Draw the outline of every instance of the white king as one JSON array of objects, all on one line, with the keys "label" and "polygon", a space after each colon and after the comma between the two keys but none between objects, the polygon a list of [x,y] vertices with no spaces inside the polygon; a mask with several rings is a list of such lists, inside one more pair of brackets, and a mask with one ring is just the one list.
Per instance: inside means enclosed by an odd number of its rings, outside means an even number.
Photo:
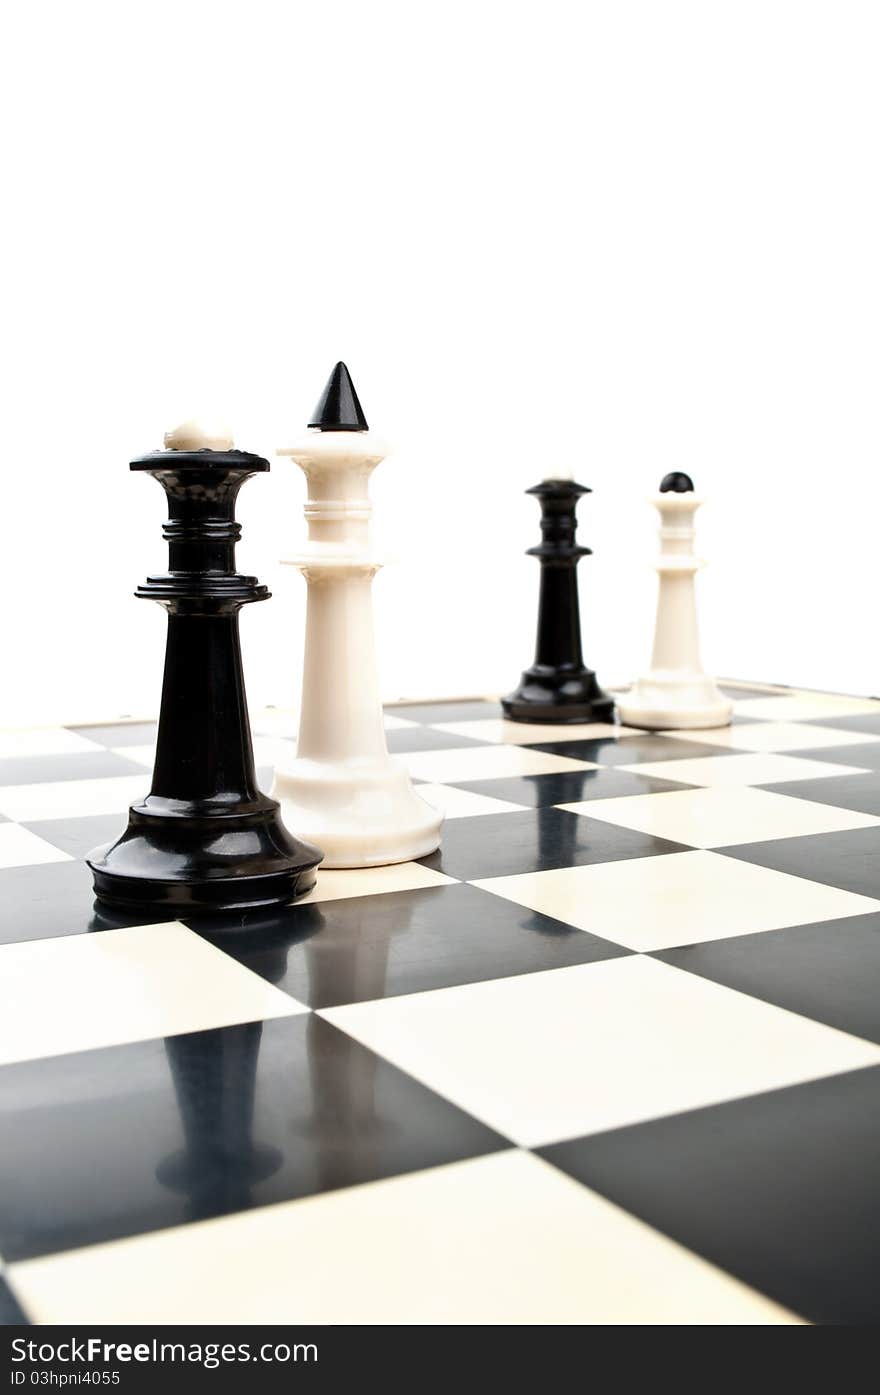
[{"label": "white king", "polygon": [[299,555],[284,560],[303,571],[308,589],[302,705],[296,758],[276,769],[272,794],[281,802],[284,820],[324,851],[324,868],[362,867],[400,862],[424,856],[438,847],[442,815],[417,795],[403,766],[388,756],[376,662],[371,587],[381,561],[372,551],[369,533],[369,476],[388,451],[370,433],[345,364],[337,363],[302,442],[278,452],[292,457],[305,473],[309,497],[304,509],[310,536]]},{"label": "white king", "polygon": [[733,705],[725,699],[713,680],[703,672],[700,660],[694,574],[705,564],[694,555],[694,514],[703,501],[694,494],[692,480],[683,472],[674,472],[663,478],[659,493],[652,500],[661,515],[660,542],[662,551],[657,563],[659,582],[654,644],[651,668],[618,703],[619,718],[625,725],[657,729],[709,728],[729,724]]}]

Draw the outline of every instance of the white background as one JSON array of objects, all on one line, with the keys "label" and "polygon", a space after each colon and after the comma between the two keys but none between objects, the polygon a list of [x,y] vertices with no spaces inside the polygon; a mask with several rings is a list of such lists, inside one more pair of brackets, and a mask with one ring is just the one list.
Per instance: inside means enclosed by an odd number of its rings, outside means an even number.
[{"label": "white background", "polygon": [[[687,468],[709,501],[697,521],[710,568],[699,579],[705,662],[715,673],[865,693],[880,690],[880,643],[873,620],[878,516],[880,10],[842,0],[465,3],[192,3],[7,3],[2,24],[2,377],[4,721],[72,719],[154,711],[161,681],[164,614],[130,595],[146,572],[164,567],[161,489],[126,468],[179,418],[207,410],[232,421],[238,446],[268,454],[297,437],[336,358],[348,361],[371,424],[398,447],[374,477],[378,535],[399,560],[375,584],[383,685],[388,698],[506,690],[532,658],[537,566],[521,553],[537,539],[537,505],[521,491],[552,470],[571,467],[596,493],[581,504],[581,537],[596,553],[580,565],[586,658],[606,681],[625,679],[647,664],[653,615],[654,515],[644,500],[669,468]],[[276,562],[301,536],[304,483],[291,461],[273,459],[272,474],[251,480],[240,497],[240,566],[269,582],[276,596],[241,616],[251,702],[290,705],[298,700],[304,582]]]}]

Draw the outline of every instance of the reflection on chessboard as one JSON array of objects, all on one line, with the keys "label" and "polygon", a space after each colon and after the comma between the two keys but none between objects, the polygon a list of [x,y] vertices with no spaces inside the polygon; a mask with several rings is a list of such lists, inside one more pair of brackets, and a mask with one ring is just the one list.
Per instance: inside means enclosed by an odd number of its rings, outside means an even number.
[{"label": "reflection on chessboard", "polygon": [[[84,853],[116,832],[127,805],[145,791],[155,730],[150,722],[8,733],[0,738],[0,1095],[4,1140],[0,1172],[0,1318],[37,1322],[276,1322],[876,1323],[880,1312],[875,1236],[880,1219],[880,701],[725,685],[735,710],[730,727],[653,734],[598,722],[559,728],[505,720],[494,701],[406,705],[388,711],[388,743],[427,801],[446,813],[442,848],[419,861],[357,871],[325,870],[303,902],[258,913],[161,920],[96,907]],[[292,716],[265,712],[253,720],[259,777],[294,747]]]}]

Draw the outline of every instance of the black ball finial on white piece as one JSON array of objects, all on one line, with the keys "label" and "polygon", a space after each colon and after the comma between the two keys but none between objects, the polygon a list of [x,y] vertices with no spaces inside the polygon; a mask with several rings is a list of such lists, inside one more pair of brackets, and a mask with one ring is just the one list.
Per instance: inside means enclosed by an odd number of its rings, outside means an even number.
[{"label": "black ball finial on white piece", "polygon": [[661,494],[670,492],[679,493],[694,493],[694,485],[690,476],[680,471],[674,471],[666,474],[661,482],[659,491]]}]

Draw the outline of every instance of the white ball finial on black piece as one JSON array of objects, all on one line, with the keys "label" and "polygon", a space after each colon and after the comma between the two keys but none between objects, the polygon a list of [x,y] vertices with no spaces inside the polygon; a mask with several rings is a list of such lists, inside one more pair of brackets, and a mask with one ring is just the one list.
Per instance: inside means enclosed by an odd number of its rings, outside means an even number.
[{"label": "white ball finial on black piece", "polygon": [[701,668],[695,590],[695,573],[705,564],[694,555],[694,515],[703,501],[695,495],[693,483],[688,475],[677,470],[664,476],[658,494],[651,499],[661,515],[661,554],[657,563],[659,583],[652,667],[618,703],[619,718],[625,725],[653,729],[687,729],[708,728],[730,724],[732,706]]},{"label": "white ball finial on black piece", "polygon": [[228,451],[233,449],[233,436],[231,431],[225,424],[195,420],[187,420],[164,434],[164,445],[166,450],[187,451],[209,450],[218,451]]}]

